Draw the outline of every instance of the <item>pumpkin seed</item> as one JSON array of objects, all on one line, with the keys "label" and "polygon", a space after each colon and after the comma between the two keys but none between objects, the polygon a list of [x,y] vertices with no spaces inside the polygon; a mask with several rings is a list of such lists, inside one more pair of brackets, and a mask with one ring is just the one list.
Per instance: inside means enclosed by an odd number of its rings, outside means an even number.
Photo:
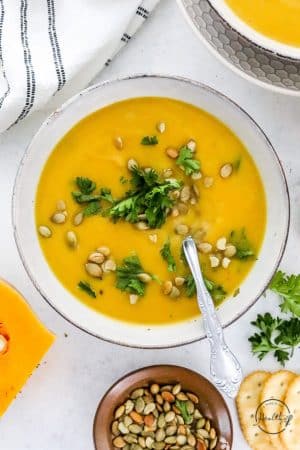
[{"label": "pumpkin seed", "polygon": [[157,234],[151,234],[148,236],[150,241],[153,243],[157,243]]},{"label": "pumpkin seed", "polygon": [[130,397],[134,400],[138,398],[138,397],[142,397],[144,394],[144,390],[143,388],[139,388],[137,389],[132,392]]},{"label": "pumpkin seed", "polygon": [[169,295],[171,293],[173,286],[172,282],[168,280],[164,282],[162,286],[162,290],[164,295]]},{"label": "pumpkin seed", "polygon": [[129,297],[129,301],[131,305],[132,305],[136,304],[139,298],[139,296],[135,294],[130,294]]},{"label": "pumpkin seed", "polygon": [[173,170],[171,168],[167,168],[165,169],[164,169],[162,174],[164,178],[168,178],[172,176],[173,174]]},{"label": "pumpkin seed", "polygon": [[66,210],[66,202],[65,204],[64,200],[58,200],[56,204],[56,207],[57,211],[62,211],[62,212]]},{"label": "pumpkin seed", "polygon": [[141,231],[149,229],[149,225],[145,222],[142,221],[135,223],[135,228],[136,228]]},{"label": "pumpkin seed", "polygon": [[205,425],[205,420],[204,418],[200,418],[197,422],[196,427],[196,429],[202,429]]},{"label": "pumpkin seed", "polygon": [[204,185],[204,187],[209,188],[213,185],[214,181],[213,177],[205,177],[203,181]]},{"label": "pumpkin seed", "polygon": [[116,136],[118,137],[115,137],[114,142],[115,147],[119,150],[121,150],[123,147],[123,140],[120,136]]},{"label": "pumpkin seed", "polygon": [[144,411],[144,415],[147,415],[153,412],[155,409],[156,408],[155,403],[151,402],[152,403],[149,403],[145,406]]},{"label": "pumpkin seed", "polygon": [[167,156],[172,159],[176,159],[179,155],[179,153],[177,149],[169,147],[169,148],[165,149],[167,150],[165,151]]},{"label": "pumpkin seed", "polygon": [[175,281],[175,285],[178,287],[179,285],[179,287],[183,285],[185,282],[185,278],[181,277],[176,277],[174,281]]},{"label": "pumpkin seed", "polygon": [[195,152],[196,150],[197,145],[195,140],[191,139],[190,139],[186,145],[189,149],[190,150],[192,151],[190,152]]},{"label": "pumpkin seed", "polygon": [[228,268],[231,262],[231,259],[230,259],[226,257],[225,256],[222,260],[222,264],[221,262],[223,268],[226,269]]},{"label": "pumpkin seed", "polygon": [[51,218],[52,222],[54,222],[56,224],[61,224],[65,223],[66,219],[65,213],[64,215],[62,212],[57,212],[53,214]]},{"label": "pumpkin seed", "polygon": [[102,270],[100,266],[98,264],[92,263],[86,263],[85,266],[87,273],[91,276],[97,278],[101,278],[102,274]]},{"label": "pumpkin seed", "polygon": [[194,172],[191,176],[192,179],[196,181],[197,180],[201,179],[202,177],[202,176],[201,172],[197,171],[198,172]]},{"label": "pumpkin seed", "polygon": [[152,277],[149,274],[145,273],[141,273],[137,275],[138,279],[145,283],[150,283],[148,282],[152,281]]},{"label": "pumpkin seed", "polygon": [[191,191],[190,187],[186,185],[181,189],[180,196],[181,201],[185,203],[189,200],[191,195]]},{"label": "pumpkin seed", "polygon": [[142,447],[140,445],[136,444],[135,443],[132,450],[142,450]]},{"label": "pumpkin seed", "polygon": [[[173,395],[177,396],[176,395],[181,391],[181,383],[180,385],[179,383],[175,385],[172,390]],[[175,280],[175,284],[180,286],[180,285],[184,284],[185,280],[183,277],[176,277]],[[182,279],[183,281],[181,284]],[[177,279],[177,283],[176,281]],[[180,283],[179,281],[180,279]]]},{"label": "pumpkin seed", "polygon": [[194,447],[196,444],[196,437],[195,439],[194,434],[193,436],[192,434],[188,436],[187,441],[190,446]]},{"label": "pumpkin seed", "polygon": [[216,447],[218,441],[217,437],[216,437],[210,442],[209,449],[212,450]]},{"label": "pumpkin seed", "polygon": [[195,408],[194,403],[190,400],[189,399],[186,403],[186,408],[188,413],[192,415],[194,412]]},{"label": "pumpkin seed", "polygon": [[166,435],[165,431],[161,428],[158,430],[157,431],[155,435],[155,438],[157,442],[161,442],[165,439]]},{"label": "pumpkin seed", "polygon": [[123,438],[122,437],[118,437],[113,440],[113,445],[117,448],[124,448],[126,444]]},{"label": "pumpkin seed", "polygon": [[112,424],[111,429],[112,433],[114,436],[118,436],[120,433],[118,427],[118,422],[116,419]]},{"label": "pumpkin seed", "polygon": [[123,405],[122,405],[116,409],[115,414],[115,419],[118,419],[124,414],[125,410],[125,406]]},{"label": "pumpkin seed", "polygon": [[173,285],[170,295],[171,298],[176,298],[180,296],[180,292],[178,288],[174,286]]},{"label": "pumpkin seed", "polygon": [[125,413],[128,414],[134,409],[134,404],[130,399],[126,401],[125,406]]},{"label": "pumpkin seed", "polygon": [[222,237],[218,239],[216,243],[216,248],[219,250],[224,251],[226,248],[227,241],[226,237]]},{"label": "pumpkin seed", "polygon": [[209,432],[211,428],[211,425],[209,420],[207,420],[205,424],[205,429]]},{"label": "pumpkin seed", "polygon": [[140,398],[137,398],[135,405],[135,409],[138,413],[142,413],[145,407],[145,403],[142,397],[138,397]]},{"label": "pumpkin seed", "polygon": [[177,442],[177,438],[174,436],[170,436],[165,438],[165,443],[168,444],[175,444]]},{"label": "pumpkin seed", "polygon": [[183,236],[187,235],[189,231],[189,227],[187,225],[183,224],[177,224],[175,228],[175,232],[179,235],[183,235]]},{"label": "pumpkin seed", "polygon": [[132,159],[129,159],[127,163],[127,167],[129,171],[133,171],[136,168],[138,168],[138,164],[136,160]]},{"label": "pumpkin seed", "polygon": [[152,437],[148,436],[147,438],[146,436],[145,444],[146,442],[146,446],[148,449],[152,449],[152,446],[154,442],[154,439]]},{"label": "pumpkin seed", "polygon": [[176,434],[177,430],[177,426],[175,425],[171,425],[167,427],[165,432],[166,434],[166,436],[172,436]]},{"label": "pumpkin seed", "polygon": [[156,384],[152,384],[150,387],[150,392],[154,395],[156,395],[159,391],[160,390],[159,385],[155,383]]},{"label": "pumpkin seed", "polygon": [[107,246],[100,246],[96,251],[101,253],[106,257],[110,255],[111,251]]},{"label": "pumpkin seed", "polygon": [[232,164],[228,163],[225,163],[220,169],[220,176],[223,178],[227,178],[232,174],[233,170]]},{"label": "pumpkin seed", "polygon": [[52,233],[49,227],[42,225],[38,227],[39,234],[43,237],[46,238],[50,238],[52,235]]},{"label": "pumpkin seed", "polygon": [[128,426],[131,425],[133,422],[131,418],[131,416],[130,418],[127,414],[127,416],[125,416],[123,421],[126,427],[130,427]]},{"label": "pumpkin seed", "polygon": [[177,421],[179,425],[183,425],[185,423],[183,417],[181,415],[177,415],[177,417],[176,415]]},{"label": "pumpkin seed", "polygon": [[72,248],[76,248],[76,247],[78,243],[77,237],[75,232],[73,231],[68,231],[66,234],[66,240],[68,245]]},{"label": "pumpkin seed", "polygon": [[146,443],[145,438],[141,436],[141,437],[138,438],[138,442],[141,447],[144,448],[146,447]]},{"label": "pumpkin seed", "polygon": [[224,255],[229,258],[233,257],[236,253],[236,251],[237,251],[235,246],[231,244],[228,244],[225,249],[224,251]]},{"label": "pumpkin seed", "polygon": [[218,267],[220,263],[220,261],[218,257],[214,255],[210,255],[209,258],[211,267],[214,268]]},{"label": "pumpkin seed", "polygon": [[125,442],[129,443],[130,444],[136,444],[137,442],[137,438],[135,435],[131,434],[128,434],[123,437]]},{"label": "pumpkin seed", "polygon": [[177,444],[181,446],[186,444],[187,440],[186,436],[184,435],[178,435],[177,438]]},{"label": "pumpkin seed", "polygon": [[197,409],[195,409],[194,413],[194,417],[195,419],[199,419],[203,417],[199,410]]},{"label": "pumpkin seed", "polygon": [[165,413],[166,411],[166,413],[170,411],[171,410],[171,406],[169,402],[166,401],[163,405],[163,409]]},{"label": "pumpkin seed", "polygon": [[169,411],[165,416],[165,420],[167,423],[170,422],[175,419],[175,415],[174,411]]},{"label": "pumpkin seed", "polygon": [[99,252],[92,252],[88,257],[88,261],[98,264],[101,264],[104,260],[105,258],[103,254]]},{"label": "pumpkin seed", "polygon": [[199,437],[203,437],[201,438],[207,439],[209,438],[209,434],[208,431],[202,428],[197,430],[197,436]]},{"label": "pumpkin seed", "polygon": [[159,121],[161,122],[158,122],[156,126],[158,132],[159,131],[160,133],[164,133],[166,129],[166,125],[165,122]]},{"label": "pumpkin seed", "polygon": [[142,427],[136,424],[130,424],[128,428],[131,433],[136,434],[140,434],[142,431]]},{"label": "pumpkin seed", "polygon": [[181,392],[177,394],[176,397],[178,400],[183,401],[187,401],[188,399],[188,397],[182,392]]},{"label": "pumpkin seed", "polygon": [[101,266],[104,273],[107,273],[112,272],[116,270],[116,265],[115,261],[111,259],[107,259]]},{"label": "pumpkin seed", "polygon": [[78,226],[83,222],[84,216],[82,212],[80,212],[76,214],[73,219],[73,224],[76,226]]},{"label": "pumpkin seed", "polygon": [[127,428],[123,422],[119,422],[118,428],[121,433],[123,434],[127,434],[129,433],[129,429]]},{"label": "pumpkin seed", "polygon": [[212,245],[210,243],[204,242],[200,242],[202,243],[198,243],[197,246],[198,250],[202,253],[207,254],[211,252],[212,250]]}]

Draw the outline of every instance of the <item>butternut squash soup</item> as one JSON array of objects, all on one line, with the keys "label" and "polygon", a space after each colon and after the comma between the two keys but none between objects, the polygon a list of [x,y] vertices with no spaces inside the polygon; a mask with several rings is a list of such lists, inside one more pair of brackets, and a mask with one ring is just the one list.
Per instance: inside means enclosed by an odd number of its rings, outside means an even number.
[{"label": "butternut squash soup", "polygon": [[187,235],[192,235],[196,241],[208,288],[217,305],[230,294],[238,295],[239,286],[259,256],[259,250],[263,239],[266,219],[265,195],[261,179],[254,162],[245,147],[231,131],[214,117],[191,105],[170,99],[149,97],[132,99],[114,104],[100,110],[85,118],[67,133],[52,152],[41,175],[36,195],[36,223],[42,249],[51,269],[67,289],[88,306],[104,314],[120,320],[138,323],[169,323],[194,317],[199,314],[195,296],[195,286],[181,250],[182,239]]},{"label": "butternut squash soup", "polygon": [[280,42],[293,46],[300,47],[300,29],[299,25],[300,21],[300,0],[226,0],[227,3],[234,12],[247,24],[254,29],[268,37]]}]

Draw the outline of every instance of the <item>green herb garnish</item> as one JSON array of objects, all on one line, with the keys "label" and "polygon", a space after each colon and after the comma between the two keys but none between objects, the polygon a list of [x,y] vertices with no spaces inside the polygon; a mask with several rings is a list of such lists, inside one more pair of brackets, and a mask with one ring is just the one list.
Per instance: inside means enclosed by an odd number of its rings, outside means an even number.
[{"label": "green herb garnish", "polygon": [[179,409],[185,423],[187,424],[191,424],[193,420],[193,416],[190,414],[189,413],[187,409],[187,401],[178,400],[177,398],[175,405],[176,403],[176,407]]},{"label": "green herb garnish", "polygon": [[122,176],[120,178],[120,183],[123,184],[129,183],[127,182],[129,181],[126,177]]},{"label": "green herb garnish", "polygon": [[266,355],[271,353],[277,360],[280,364],[284,366],[286,362],[292,357],[294,349],[300,344],[300,320],[297,318],[292,318],[288,320],[284,320],[277,317],[273,317],[269,312],[263,315],[258,314],[256,321],[250,323],[261,331],[255,334],[249,338],[252,348],[252,352],[258,356],[259,360],[262,360]]},{"label": "green herb garnish", "polygon": [[128,257],[124,258],[122,265],[117,267],[116,272],[117,281],[116,282],[116,287],[122,291],[129,292],[131,294],[135,294],[142,297],[145,293],[145,283],[139,279],[138,275],[145,272],[137,255],[133,255]]},{"label": "green herb garnish", "polygon": [[186,146],[185,146],[180,149],[179,157],[176,160],[176,164],[180,166],[184,171],[187,176],[189,176],[196,172],[199,172],[200,168],[200,162],[197,160],[193,158],[193,152]]},{"label": "green herb garnish", "polygon": [[157,172],[153,169],[146,171],[135,167],[132,171],[132,176],[131,181],[132,189],[126,193],[124,197],[115,201],[114,205],[108,210],[108,214],[115,222],[122,219],[132,223],[140,222],[139,216],[145,215],[145,221],[150,228],[159,228],[164,224],[170,208],[174,205],[174,201],[169,196],[170,192],[181,188],[181,182],[174,180],[161,180]]},{"label": "green herb garnish", "polygon": [[93,181],[86,177],[77,177],[75,181],[77,186],[82,194],[90,194],[96,189],[96,185]]},{"label": "green herb garnish", "polygon": [[78,288],[79,288],[89,295],[91,297],[96,298],[96,293],[88,282],[84,281],[80,281],[78,284]]},{"label": "green herb garnish", "polygon": [[269,289],[278,294],[282,301],[280,307],[283,312],[291,312],[294,316],[300,317],[300,275],[291,275],[289,276],[282,271],[278,271],[273,278],[269,286]]},{"label": "green herb garnish", "polygon": [[142,146],[143,145],[146,145],[151,146],[156,145],[158,144],[158,140],[157,136],[153,135],[155,136],[144,136],[141,141]]},{"label": "green herb garnish", "polygon": [[87,217],[98,214],[100,213],[101,209],[100,205],[98,201],[93,201],[89,203],[88,204],[85,208],[84,207],[83,214],[86,218]]},{"label": "green herb garnish", "polygon": [[[222,286],[204,277],[204,281],[206,286],[214,301],[219,302],[223,300],[226,296],[226,292]],[[185,292],[187,296],[188,297],[192,297],[196,295],[196,287],[194,279],[191,273],[185,278]]]},{"label": "green herb garnish", "polygon": [[103,200],[113,204],[114,202],[114,200],[111,193],[111,189],[105,188],[101,188],[100,191],[100,198]]},{"label": "green herb garnish", "polygon": [[176,262],[171,252],[170,241],[168,240],[163,246],[160,251],[160,253],[163,259],[167,262],[168,266],[168,271],[172,272],[176,271]]},{"label": "green herb garnish", "polygon": [[242,230],[235,231],[233,230],[230,234],[229,239],[230,243],[234,245],[236,248],[236,252],[235,257],[241,260],[244,260],[255,256],[255,253],[251,244],[247,236],[245,228],[240,229]]}]

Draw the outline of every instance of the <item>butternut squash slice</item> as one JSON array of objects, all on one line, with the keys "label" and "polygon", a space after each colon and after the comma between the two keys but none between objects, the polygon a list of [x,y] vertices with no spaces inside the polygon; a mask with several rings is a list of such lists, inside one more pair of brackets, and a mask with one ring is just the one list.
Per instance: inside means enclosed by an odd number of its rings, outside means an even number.
[{"label": "butternut squash slice", "polygon": [[15,291],[11,286],[0,280],[0,416],[2,416],[12,401],[16,396],[53,342],[55,338],[38,320],[20,294]]}]

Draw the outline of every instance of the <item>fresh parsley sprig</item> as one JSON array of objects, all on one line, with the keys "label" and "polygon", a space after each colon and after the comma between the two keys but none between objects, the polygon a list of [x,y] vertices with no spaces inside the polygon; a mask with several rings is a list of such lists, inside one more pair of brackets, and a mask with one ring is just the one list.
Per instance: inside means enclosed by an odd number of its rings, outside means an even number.
[{"label": "fresh parsley sprig", "polygon": [[72,192],[73,199],[79,204],[86,205],[83,211],[84,216],[88,217],[97,214],[101,212],[101,206],[100,202],[105,201],[113,204],[114,200],[111,194],[111,190],[107,188],[101,188],[97,194],[96,189],[96,183],[90,179],[86,177],[77,177],[75,180],[76,185],[79,190]]},{"label": "fresh parsley sprig", "polygon": [[181,188],[181,182],[175,179],[165,180],[161,180],[157,172],[153,168],[149,171],[135,167],[132,171],[132,176],[131,181],[132,189],[126,192],[125,196],[120,199],[115,201],[113,205],[108,211],[108,215],[114,222],[122,219],[131,223],[138,223],[140,215],[145,215],[145,221],[150,228],[160,228],[164,223],[170,209],[174,204],[174,200],[169,197],[170,192]]},{"label": "fresh parsley sprig", "polygon": [[166,241],[162,248],[161,247],[160,253],[163,259],[167,262],[168,266],[168,271],[173,272],[177,271],[176,270],[176,262],[173,255],[172,255],[171,251],[170,240]]},{"label": "fresh parsley sprig", "polygon": [[[215,283],[215,282],[204,277],[204,281],[207,288],[212,297],[215,302],[219,302],[223,300],[226,296],[227,294],[222,285]],[[196,295],[196,287],[194,279],[191,273],[185,277],[185,292],[187,296],[188,297],[192,297]]]},{"label": "fresh parsley sprig", "polygon": [[78,284],[78,288],[79,288],[89,295],[90,297],[95,298],[96,298],[96,293],[89,283],[85,281],[80,281]]},{"label": "fresh parsley sprig", "polygon": [[272,354],[282,366],[292,357],[294,350],[300,343],[300,319],[296,318],[292,318],[288,320],[281,319],[278,317],[273,317],[270,313],[266,313],[263,315],[258,315],[256,320],[250,323],[260,331],[249,338],[249,342],[251,343],[252,352],[258,356],[259,360],[262,360],[267,354]]},{"label": "fresh parsley sprig", "polygon": [[235,257],[241,260],[245,260],[251,258],[255,256],[255,253],[252,245],[247,236],[247,234],[245,228],[240,229],[242,230],[234,230],[230,232],[229,239],[230,243],[234,245],[236,248],[236,252]]},{"label": "fresh parsley sprig", "polygon": [[300,317],[300,275],[291,275],[289,276],[282,271],[278,271],[273,278],[269,286],[269,289],[278,294],[281,298],[282,302],[280,306],[281,310],[286,313],[291,312],[295,317]]},{"label": "fresh parsley sprig", "polygon": [[145,272],[137,255],[134,255],[124,258],[122,265],[117,267],[116,272],[116,286],[119,290],[127,292],[131,294],[135,294],[139,296],[144,296],[145,292],[146,283],[141,280],[138,275]]},{"label": "fresh parsley sprig", "polygon": [[179,400],[177,398],[175,405],[176,403],[176,407],[179,409],[185,423],[186,424],[191,424],[193,421],[193,415],[189,414],[187,407],[187,401]]},{"label": "fresh parsley sprig", "polygon": [[157,136],[153,135],[155,136],[144,136],[141,141],[141,144],[144,145],[153,146],[158,144],[158,140]]},{"label": "fresh parsley sprig", "polygon": [[183,146],[180,150],[178,158],[176,160],[176,164],[180,166],[187,176],[189,176],[196,172],[199,172],[201,166],[199,161],[195,159],[194,160],[193,153],[187,146]]}]

